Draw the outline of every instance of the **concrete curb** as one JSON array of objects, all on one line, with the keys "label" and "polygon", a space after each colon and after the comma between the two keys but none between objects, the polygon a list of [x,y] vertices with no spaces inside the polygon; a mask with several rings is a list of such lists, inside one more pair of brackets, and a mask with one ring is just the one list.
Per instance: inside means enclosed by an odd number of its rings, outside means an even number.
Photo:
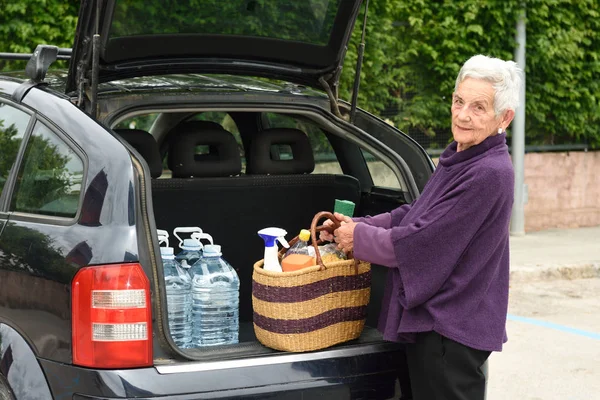
[{"label": "concrete curb", "polygon": [[563,279],[571,280],[578,279],[600,278],[600,261],[592,261],[588,262],[582,262],[570,264],[550,265],[529,265],[511,266],[510,279],[510,283],[520,283],[536,281],[543,281]]}]

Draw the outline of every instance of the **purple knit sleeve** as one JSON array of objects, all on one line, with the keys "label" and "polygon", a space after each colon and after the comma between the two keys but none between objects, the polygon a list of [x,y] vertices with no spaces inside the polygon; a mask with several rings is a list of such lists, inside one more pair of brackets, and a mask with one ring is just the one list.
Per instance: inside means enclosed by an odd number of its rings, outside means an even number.
[{"label": "purple knit sleeve", "polygon": [[[482,235],[492,235],[496,232],[500,232],[508,226],[498,226],[497,213],[509,212],[513,199],[509,196],[512,181],[489,171],[482,170],[474,177],[457,186],[429,207],[425,213],[407,224],[391,228],[391,237],[404,289],[404,295],[401,299],[403,308],[409,309],[419,306],[433,296],[449,278],[467,250],[474,251],[470,248],[472,239],[478,241]],[[479,269],[484,268],[488,261],[488,254],[499,244],[493,242],[486,247],[478,247],[475,251],[481,260],[476,264]],[[474,279],[479,270],[474,268],[463,273],[470,275],[468,279]]]},{"label": "purple knit sleeve", "polygon": [[378,214],[374,216],[361,217],[353,218],[353,222],[361,222],[368,225],[378,227],[389,229],[391,226],[391,222],[392,218],[390,213],[381,213],[383,214]]},{"label": "purple knit sleeve", "polygon": [[361,260],[380,265],[393,268],[398,266],[391,238],[391,230],[369,225],[364,223],[358,223],[354,230],[354,257]]},{"label": "purple knit sleeve", "polygon": [[391,212],[391,217],[390,226],[395,226],[399,225],[404,217],[405,217],[412,207],[413,203],[409,203],[411,204],[406,204],[399,207],[398,207]]},{"label": "purple knit sleeve", "polygon": [[360,217],[353,218],[353,222],[361,222],[373,226],[388,229],[400,223],[400,222],[408,212],[412,206],[411,204],[405,204],[395,209],[389,213],[384,213],[378,214],[374,216]]}]

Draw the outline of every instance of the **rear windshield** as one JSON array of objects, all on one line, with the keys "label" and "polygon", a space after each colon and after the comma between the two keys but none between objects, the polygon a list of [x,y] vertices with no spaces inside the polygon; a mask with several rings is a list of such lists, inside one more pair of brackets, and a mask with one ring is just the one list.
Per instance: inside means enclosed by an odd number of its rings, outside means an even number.
[{"label": "rear windshield", "polygon": [[116,0],[112,23],[109,34],[109,38],[144,35],[177,34],[208,34],[254,36],[302,42],[322,46],[327,45],[341,0],[163,0]]}]

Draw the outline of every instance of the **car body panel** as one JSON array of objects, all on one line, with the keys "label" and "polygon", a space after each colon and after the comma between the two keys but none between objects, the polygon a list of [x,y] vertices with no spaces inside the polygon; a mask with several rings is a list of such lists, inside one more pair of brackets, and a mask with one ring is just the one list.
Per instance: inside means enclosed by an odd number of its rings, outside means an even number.
[{"label": "car body panel", "polygon": [[30,398],[31,399],[51,399],[51,395],[49,386],[43,371],[33,351],[30,346],[17,331],[13,329],[5,323],[0,322],[0,375],[4,376],[14,395],[17,400]]},{"label": "car body panel", "polygon": [[[167,396],[178,399],[221,398],[267,399],[272,398],[293,399],[311,395],[334,399],[385,399],[398,398],[395,382],[399,366],[399,346],[391,344],[383,344],[358,351],[334,351],[324,352],[328,357],[311,358],[304,354],[284,356],[286,362],[277,362],[275,355],[272,362],[263,362],[259,359],[233,361],[223,366],[223,362],[200,363],[203,370],[193,371],[194,363],[179,364],[182,370],[168,374],[169,365],[129,370],[96,370],[73,367],[46,360],[40,361],[46,373],[55,398],[69,398],[74,393],[84,394],[93,398],[143,398]],[[177,363],[171,363],[170,367],[177,367]]]},{"label": "car body panel", "polygon": [[[69,138],[85,149],[94,149],[85,153],[85,176],[80,210],[76,219],[55,218],[18,213],[3,212],[5,225],[0,240],[0,281],[16,283],[10,287],[16,290],[0,290],[0,315],[7,316],[12,325],[25,328],[21,333],[32,346],[36,355],[64,362],[71,362],[71,323],[70,290],[71,280],[81,266],[139,261],[139,254],[135,210],[134,176],[130,154],[121,142],[68,101],[34,88],[26,98],[25,105],[37,110],[37,117],[65,138]],[[44,117],[52,116],[52,123]],[[31,313],[39,313],[35,318]],[[31,327],[32,317],[35,322]]]}]

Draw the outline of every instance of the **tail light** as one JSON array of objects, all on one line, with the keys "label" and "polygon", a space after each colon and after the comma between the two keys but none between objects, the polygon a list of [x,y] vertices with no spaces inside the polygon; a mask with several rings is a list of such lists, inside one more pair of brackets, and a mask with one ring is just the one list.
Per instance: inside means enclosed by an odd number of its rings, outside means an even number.
[{"label": "tail light", "polygon": [[72,283],[72,329],[73,363],[77,365],[98,368],[110,368],[114,369],[151,366],[153,362],[152,349],[152,325],[149,281],[140,264],[132,263],[88,267],[82,268],[75,276]]}]

